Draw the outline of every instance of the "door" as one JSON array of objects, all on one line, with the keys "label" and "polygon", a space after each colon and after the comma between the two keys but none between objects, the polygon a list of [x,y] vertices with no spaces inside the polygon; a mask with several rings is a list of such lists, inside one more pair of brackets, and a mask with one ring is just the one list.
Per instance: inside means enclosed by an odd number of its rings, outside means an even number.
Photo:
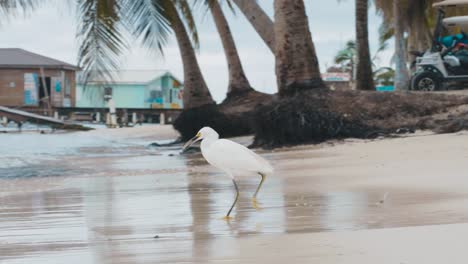
[{"label": "door", "polygon": [[24,76],[24,105],[31,106],[38,106],[39,102],[39,81],[38,74],[34,73],[25,73]]}]

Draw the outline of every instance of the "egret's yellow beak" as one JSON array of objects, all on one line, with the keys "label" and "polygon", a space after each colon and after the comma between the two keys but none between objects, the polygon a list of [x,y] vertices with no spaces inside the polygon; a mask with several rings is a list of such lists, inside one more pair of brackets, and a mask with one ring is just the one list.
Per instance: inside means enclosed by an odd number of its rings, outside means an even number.
[{"label": "egret's yellow beak", "polygon": [[201,134],[199,133],[197,133],[197,135],[188,141],[186,143],[183,147],[182,150],[182,152],[184,152],[192,145],[198,141],[201,140]]}]

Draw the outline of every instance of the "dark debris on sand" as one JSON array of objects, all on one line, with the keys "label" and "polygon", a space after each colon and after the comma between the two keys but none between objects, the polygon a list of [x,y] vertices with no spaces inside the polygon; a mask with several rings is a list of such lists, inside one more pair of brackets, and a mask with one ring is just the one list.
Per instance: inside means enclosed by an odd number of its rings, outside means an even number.
[{"label": "dark debris on sand", "polygon": [[401,92],[386,93],[370,91],[332,91],[328,89],[316,89],[299,92],[295,96],[281,97],[250,91],[240,96],[232,96],[219,105],[208,105],[183,111],[174,124],[175,129],[179,131],[184,142],[194,136],[201,127],[208,126],[213,128],[223,137],[231,137],[252,134],[256,135],[252,146],[267,148],[308,143],[319,143],[332,139],[359,138],[365,139],[404,133],[412,133],[416,130],[431,130],[437,133],[453,133],[461,130],[468,129],[468,96],[439,93]]},{"label": "dark debris on sand", "polygon": [[402,131],[413,132],[418,129],[429,129],[439,133],[456,132],[468,127],[468,119],[464,119],[468,111],[459,113],[451,118],[444,117],[443,113],[448,113],[450,109],[468,104],[468,97],[435,93],[414,93],[402,92],[386,93],[359,91],[333,91],[326,89],[317,89],[299,93],[295,96],[284,98],[278,98],[270,103],[257,108],[254,115],[253,129],[255,134],[254,146],[273,147],[306,143],[319,143],[331,139],[356,138],[371,138],[379,136],[387,136]]},{"label": "dark debris on sand", "polygon": [[229,97],[219,105],[207,105],[196,108],[185,110],[181,113],[174,123],[174,128],[181,134],[182,140],[186,141],[191,138],[204,126],[209,126],[216,130],[222,137],[232,137],[253,134],[253,116],[255,108],[261,104],[270,103],[275,96],[251,90],[244,93],[234,96]]},{"label": "dark debris on sand", "polygon": [[243,121],[241,116],[231,115],[225,114],[219,110],[218,105],[205,105],[200,107],[184,110],[175,121],[173,125],[176,130],[180,133],[182,140],[186,141],[193,137],[202,128],[206,126],[211,127],[219,133],[221,137],[230,137],[249,134],[252,133],[251,125]]}]

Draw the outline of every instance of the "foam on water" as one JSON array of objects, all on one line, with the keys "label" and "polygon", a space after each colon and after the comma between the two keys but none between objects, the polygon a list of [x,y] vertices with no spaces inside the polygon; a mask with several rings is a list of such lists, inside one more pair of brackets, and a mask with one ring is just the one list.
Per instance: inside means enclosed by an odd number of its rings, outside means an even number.
[{"label": "foam on water", "polygon": [[[121,155],[129,151],[125,147],[133,144],[132,142],[118,141],[108,138],[104,136],[100,136],[95,133],[79,132],[73,132],[67,133],[60,131],[55,132],[51,131],[42,134],[38,132],[29,131],[20,133],[10,133],[0,134],[0,177],[8,177],[22,175],[26,175],[37,176],[38,174],[32,172],[35,166],[34,172],[41,169],[39,167],[58,159],[63,159],[63,156],[69,156],[88,155],[82,152],[83,148],[91,149],[104,149],[104,151],[96,151],[97,155]],[[25,173],[25,167],[29,172]],[[56,165],[53,167],[64,167]],[[16,175],[15,171],[18,171],[18,175]]]}]

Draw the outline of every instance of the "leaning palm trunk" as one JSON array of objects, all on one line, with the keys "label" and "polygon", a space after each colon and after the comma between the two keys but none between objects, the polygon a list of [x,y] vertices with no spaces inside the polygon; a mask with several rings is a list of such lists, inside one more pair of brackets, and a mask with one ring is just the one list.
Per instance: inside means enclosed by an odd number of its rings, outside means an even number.
[{"label": "leaning palm trunk", "polygon": [[[215,104],[201,72],[193,47],[184,24],[175,8],[171,11],[174,13],[171,19],[170,23],[176,37],[181,55],[184,72],[184,90],[183,101],[185,110],[209,104]],[[167,5],[172,8],[172,5]]]},{"label": "leaning palm trunk", "polygon": [[323,87],[325,86],[321,77],[318,61],[314,45],[308,25],[308,21],[303,0],[275,0],[274,4],[275,10],[275,21],[274,28],[276,48],[275,47],[276,67],[276,73],[279,92],[281,96],[295,94],[297,91]]},{"label": "leaning palm trunk", "polygon": [[394,27],[395,35],[395,61],[396,65],[395,78],[395,90],[407,90],[409,83],[409,75],[406,63],[406,59],[407,57],[404,36],[404,25],[401,12],[401,0],[393,0]]},{"label": "leaning palm trunk", "polygon": [[273,22],[270,18],[259,5],[256,0],[232,0],[238,7],[245,16],[268,47],[274,54],[275,48],[275,44],[274,27]]},{"label": "leaning palm trunk", "polygon": [[357,59],[356,82],[356,88],[360,90],[374,90],[374,86],[372,69],[370,53],[369,47],[368,32],[368,0],[356,0],[356,31]]},{"label": "leaning palm trunk", "polygon": [[236,47],[233,37],[230,30],[229,25],[217,0],[210,2],[210,9],[214,19],[216,27],[220,36],[224,50],[228,65],[229,78],[228,91],[228,97],[238,95],[246,92],[252,90],[249,82],[245,75],[238,53]]}]

